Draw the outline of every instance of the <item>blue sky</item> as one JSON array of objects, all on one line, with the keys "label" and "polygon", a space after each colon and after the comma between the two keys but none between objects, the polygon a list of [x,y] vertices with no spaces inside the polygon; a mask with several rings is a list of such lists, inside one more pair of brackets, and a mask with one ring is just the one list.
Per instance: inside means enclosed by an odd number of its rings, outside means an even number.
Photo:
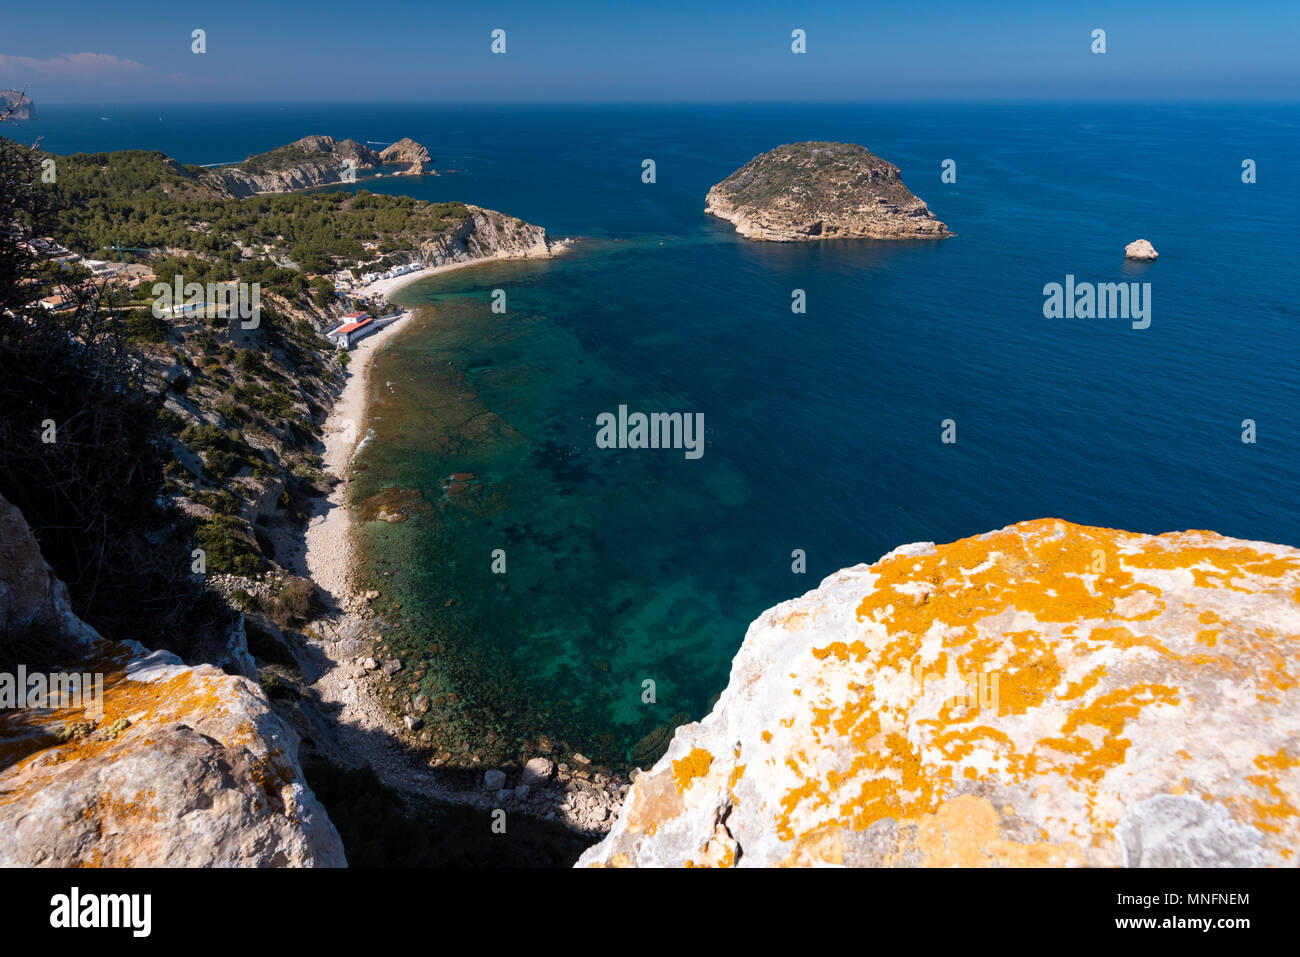
[{"label": "blue sky", "polygon": [[[1300,0],[1261,2],[1020,2],[903,2],[860,0],[851,3],[687,2],[454,3],[417,2],[277,4],[248,2],[151,4],[118,0],[7,4],[0,40],[0,87],[26,87],[37,102],[201,101],[854,100],[1024,98],[1099,99],[1300,99]],[[506,54],[489,53],[493,28],[506,30]],[[791,53],[791,30],[806,30],[807,54]],[[191,53],[191,30],[206,30],[207,53]],[[1094,28],[1106,30],[1107,53],[1089,51]]]}]

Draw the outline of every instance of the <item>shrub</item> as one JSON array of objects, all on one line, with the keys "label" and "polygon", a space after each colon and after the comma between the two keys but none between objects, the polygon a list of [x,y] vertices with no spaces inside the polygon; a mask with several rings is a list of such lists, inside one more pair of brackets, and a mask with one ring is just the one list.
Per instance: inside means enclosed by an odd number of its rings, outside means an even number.
[{"label": "shrub", "polygon": [[262,561],[246,530],[243,522],[232,516],[218,515],[199,524],[195,534],[199,546],[204,550],[208,569],[223,573],[247,576],[255,575],[261,570]]},{"label": "shrub", "polygon": [[286,580],[272,600],[262,602],[264,611],[282,628],[299,625],[311,618],[317,606],[314,584],[305,578],[292,577]]}]

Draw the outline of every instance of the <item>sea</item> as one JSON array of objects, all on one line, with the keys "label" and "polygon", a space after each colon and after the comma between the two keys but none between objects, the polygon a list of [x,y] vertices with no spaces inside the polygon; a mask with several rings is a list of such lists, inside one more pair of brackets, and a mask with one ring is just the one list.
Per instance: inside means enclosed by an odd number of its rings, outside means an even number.
[{"label": "sea", "polygon": [[[16,133],[55,153],[156,148],[188,164],[227,163],[316,132],[382,146],[406,135],[429,147],[438,176],[371,180],[343,188],[467,202],[513,214],[574,242],[556,259],[481,265],[415,282],[394,297],[418,313],[379,353],[371,373],[370,439],[355,459],[352,487],[365,572],[381,590],[388,648],[404,659],[402,694],[430,696],[434,749],[445,764],[509,760],[545,746],[622,768],[649,761],[671,727],[709,712],[750,623],[766,609],[815,588],[825,576],[915,541],[947,542],[1044,516],[1153,534],[1191,528],[1300,546],[1300,331],[1300,291],[1294,225],[1300,218],[1300,105],[1259,103],[927,103],[527,105],[381,104],[46,106]],[[752,243],[703,210],[708,189],[759,153],[801,139],[860,143],[900,167],[904,180],[957,235],[943,241]],[[599,447],[600,421],[619,410],[702,415],[703,451]],[[1136,283],[1150,311],[1146,320],[1045,316],[1046,287],[1068,283]],[[1155,263],[1125,262],[1124,246],[1148,238],[1160,254]],[[407,516],[397,524],[376,519],[380,502]]]}]

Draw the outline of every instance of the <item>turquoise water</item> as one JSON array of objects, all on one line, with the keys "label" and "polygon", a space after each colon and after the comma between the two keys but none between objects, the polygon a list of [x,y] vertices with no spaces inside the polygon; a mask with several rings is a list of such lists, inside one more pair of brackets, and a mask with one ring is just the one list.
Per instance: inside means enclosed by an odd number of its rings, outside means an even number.
[{"label": "turquoise water", "polygon": [[[400,300],[432,307],[386,348],[374,367],[375,438],[360,456],[359,496],[416,488],[421,496],[403,524],[363,523],[377,575],[396,604],[394,640],[420,652],[423,682],[450,721],[488,729],[471,747],[510,751],[544,732],[614,764],[654,727],[705,713],[751,620],[763,609],[815,586],[822,576],[915,540],[951,540],[1044,515],[1147,532],[1203,527],[1244,538],[1300,544],[1296,351],[1300,303],[1290,229],[1300,211],[1294,156],[1300,143],[1300,109],[1293,105],[946,105],[697,107],[264,109],[208,115],[160,138],[145,121],[119,134],[73,116],[45,144],[154,145],[192,163],[230,159],[316,131],[384,142],[407,134],[428,145],[445,176],[362,185],[366,188],[478,203],[583,239],[555,261],[475,267],[407,287]],[[751,244],[702,211],[706,189],[757,153],[784,142],[813,138],[859,142],[901,166],[905,180],[959,236],[930,243]],[[623,404],[633,410],[704,413],[706,452],[690,461],[679,451],[596,448],[596,417]],[[1043,318],[1043,284],[1077,280],[1151,282],[1152,324],[1142,331],[1121,320]],[[1152,265],[1124,264],[1123,246],[1148,237],[1162,256]],[[658,183],[640,182],[642,158],[657,160]],[[807,315],[789,311],[794,288],[807,291]],[[1259,182],[1241,183],[1242,159],[1256,160]],[[490,291],[505,289],[508,313],[492,314]],[[942,419],[956,420],[957,444],[940,442]],[[956,159],[957,184],[940,183],[940,164]],[[492,550],[504,549],[508,572],[492,574]],[[1257,443],[1240,441],[1245,418],[1256,420]],[[794,549],[806,552],[806,574],[791,571]],[[655,681],[656,703],[642,702],[645,680]]]}]

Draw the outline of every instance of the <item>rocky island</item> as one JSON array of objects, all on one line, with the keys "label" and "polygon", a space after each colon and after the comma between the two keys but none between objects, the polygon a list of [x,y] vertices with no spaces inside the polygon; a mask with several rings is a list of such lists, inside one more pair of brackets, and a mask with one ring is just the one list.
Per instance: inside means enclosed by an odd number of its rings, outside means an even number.
[{"label": "rocky island", "polygon": [[1139,239],[1125,246],[1125,258],[1138,261],[1154,261],[1158,258],[1158,254],[1149,240]]},{"label": "rocky island", "polygon": [[733,223],[740,234],[752,240],[807,241],[842,238],[905,239],[937,239],[954,235],[902,181],[899,168],[859,145],[828,142],[802,142],[782,146],[756,157],[708,191],[705,211]]}]

